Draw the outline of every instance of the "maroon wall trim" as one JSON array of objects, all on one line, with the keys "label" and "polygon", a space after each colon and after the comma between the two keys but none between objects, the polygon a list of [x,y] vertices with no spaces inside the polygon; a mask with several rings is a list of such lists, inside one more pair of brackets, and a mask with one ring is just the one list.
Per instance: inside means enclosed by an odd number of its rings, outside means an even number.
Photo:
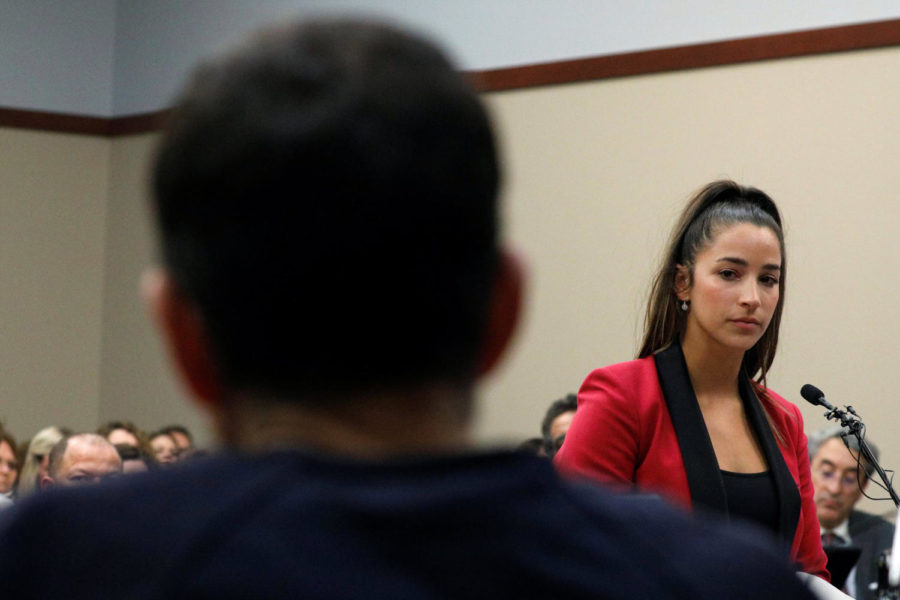
[{"label": "maroon wall trim", "polygon": [[900,19],[878,22],[715,42],[597,57],[482,71],[471,73],[477,87],[483,91],[496,91],[630,76],[793,57],[900,45]]},{"label": "maroon wall trim", "polygon": [[[472,72],[467,73],[480,91],[490,92],[604,79],[829,53],[894,46],[900,45],[900,19],[723,41],[596,57]],[[161,129],[169,110],[122,117],[105,118],[0,108],[0,127],[115,137],[151,132]]]},{"label": "maroon wall trim", "polygon": [[95,135],[109,135],[109,123],[112,119],[35,111],[14,109],[0,108],[0,127],[46,131]]}]

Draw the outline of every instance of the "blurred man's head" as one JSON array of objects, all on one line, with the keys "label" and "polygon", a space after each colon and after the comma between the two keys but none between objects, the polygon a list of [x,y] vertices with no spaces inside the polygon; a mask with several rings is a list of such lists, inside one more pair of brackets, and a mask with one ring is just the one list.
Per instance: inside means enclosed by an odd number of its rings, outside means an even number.
[{"label": "blurred man's head", "polygon": [[153,176],[156,213],[161,234],[164,269],[146,276],[143,287],[195,395],[212,405],[238,393],[325,407],[358,391],[407,389],[439,383],[464,389],[499,356],[515,321],[519,288],[518,269],[498,251],[498,165],[490,123],[479,99],[465,79],[433,45],[417,37],[380,24],[335,19],[266,31],[234,53],[222,55],[199,68],[181,95],[158,153]]},{"label": "blurred man's head", "polygon": [[98,483],[106,479],[120,474],[122,470],[122,462],[114,446],[103,437],[97,434],[86,433],[74,435],[61,440],[50,450],[47,471],[41,482],[42,489]]},{"label": "blurred man's head", "polygon": [[[833,426],[810,435],[809,444],[811,475],[818,518],[822,527],[831,530],[847,520],[854,506],[861,497],[874,468],[865,461],[858,461],[859,447],[856,438],[851,435],[846,438],[850,448],[846,446],[841,436],[842,428]],[[877,459],[878,451],[872,442],[866,442]]]}]

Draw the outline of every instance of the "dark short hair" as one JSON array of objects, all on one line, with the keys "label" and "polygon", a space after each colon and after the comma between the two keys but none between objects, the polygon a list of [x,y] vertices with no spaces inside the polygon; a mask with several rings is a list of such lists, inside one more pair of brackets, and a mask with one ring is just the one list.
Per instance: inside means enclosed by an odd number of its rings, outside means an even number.
[{"label": "dark short hair", "polygon": [[99,426],[96,433],[107,439],[113,431],[121,429],[130,433],[137,439],[140,441],[146,434],[130,421],[112,420],[113,421],[108,421]]},{"label": "dark short hair", "polygon": [[149,470],[153,470],[157,469],[159,465],[154,457],[146,452],[144,448],[130,445],[131,444],[115,444],[114,446],[120,458],[123,462],[129,460],[139,460],[145,464]]},{"label": "dark short hair", "polygon": [[462,74],[428,41],[385,25],[353,20],[319,20],[263,31],[239,48],[200,65],[181,95],[158,151],[153,176],[155,203],[165,264],[181,290],[202,314],[220,377],[226,387],[313,397],[318,393],[446,380],[470,380],[476,365],[497,255],[497,197],[499,172],[492,130],[484,107]]},{"label": "dark short hair", "polygon": [[577,394],[571,393],[564,397],[554,401],[547,410],[543,419],[541,426],[542,434],[545,442],[549,441],[551,425],[556,418],[562,414],[569,412],[576,411],[577,407]]},{"label": "dark short hair", "polygon": [[179,433],[185,436],[190,443],[193,443],[193,437],[189,430],[185,426],[174,424],[161,427],[158,431],[158,433],[166,433],[171,437],[173,433]]}]

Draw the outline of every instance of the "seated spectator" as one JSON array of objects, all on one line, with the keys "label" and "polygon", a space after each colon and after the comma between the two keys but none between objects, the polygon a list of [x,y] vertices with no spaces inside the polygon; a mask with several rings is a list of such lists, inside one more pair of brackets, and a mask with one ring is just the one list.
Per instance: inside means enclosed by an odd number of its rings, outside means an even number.
[{"label": "seated spectator", "polygon": [[541,427],[546,455],[552,458],[562,445],[567,431],[577,408],[577,394],[569,394],[564,397],[553,402],[545,414]]},{"label": "seated spectator", "polygon": [[156,462],[162,467],[171,466],[179,460],[178,447],[172,436],[167,433],[160,431],[150,434],[150,443]]},{"label": "seated spectator", "polygon": [[159,429],[159,432],[168,434],[174,441],[178,450],[178,456],[180,460],[191,455],[196,449],[193,441],[193,437],[189,430],[184,426],[175,424],[166,426]]},{"label": "seated spectator", "polygon": [[0,426],[0,507],[4,507],[12,503],[13,494],[19,472],[19,463],[16,453],[17,446],[14,438],[4,429]]},{"label": "seated spectator", "polygon": [[144,472],[158,468],[158,464],[152,455],[147,454],[140,447],[127,444],[116,444],[115,448],[122,462],[122,473],[125,474]]},{"label": "seated spectator", "polygon": [[66,487],[98,483],[113,476],[120,475],[122,471],[122,462],[114,446],[99,434],[85,433],[71,436],[61,440],[50,450],[47,475],[42,479],[42,489],[46,490],[55,487]]},{"label": "seated spectator", "polygon": [[28,445],[22,467],[16,492],[17,499],[21,499],[40,489],[42,480],[47,474],[47,467],[49,460],[49,454],[52,447],[64,437],[71,435],[71,431],[54,426],[50,426],[41,430],[33,437]]},{"label": "seated spectator", "polygon": [[122,444],[128,444],[137,447],[141,445],[141,438],[146,436],[132,423],[125,421],[109,421],[98,428],[97,433],[105,438],[113,445]]}]

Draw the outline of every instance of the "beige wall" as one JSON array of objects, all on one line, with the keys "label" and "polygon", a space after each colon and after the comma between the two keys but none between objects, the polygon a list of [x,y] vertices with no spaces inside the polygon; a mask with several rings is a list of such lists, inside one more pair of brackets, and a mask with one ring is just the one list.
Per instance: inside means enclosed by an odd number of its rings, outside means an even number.
[{"label": "beige wall", "polygon": [[143,206],[144,171],[152,135],[110,141],[94,137],[0,129],[0,340],[0,418],[17,438],[25,440],[47,424],[61,424],[76,430],[92,430],[107,419],[131,419],[149,430],[174,421],[194,427],[202,440],[208,440],[201,417],[183,401],[163,359],[158,342],[145,317],[137,291],[138,276],[152,257],[149,226]]},{"label": "beige wall", "polygon": [[[852,403],[864,417],[888,467],[900,464],[900,437],[896,436],[900,345],[900,277],[895,275],[894,260],[899,254],[900,190],[900,49],[883,49],[487,95],[501,130],[508,171],[505,200],[509,240],[530,263],[531,283],[523,326],[507,362],[482,385],[477,437],[484,441],[511,441],[534,435],[547,403],[569,391],[575,391],[590,369],[633,357],[647,285],[668,229],[688,195],[713,178],[728,177],[766,189],[781,205],[787,224],[789,263],[787,302],[781,345],[769,385],[798,404],[800,386],[808,381],[822,388],[834,404]],[[137,297],[137,275],[152,257],[144,206],[144,166],[155,135],[114,140],[0,130],[0,327],[3,333],[0,413],[21,437],[48,420],[81,421],[128,416],[149,428],[174,419],[200,424],[198,414],[183,407],[180,390],[171,380]],[[820,410],[802,405],[808,431],[825,424]]]},{"label": "beige wall", "polygon": [[189,427],[201,443],[210,439],[202,417],[186,399],[165,358],[160,340],[153,329],[139,294],[139,281],[141,274],[156,257],[146,193],[147,171],[156,135],[148,134],[117,139],[111,142],[110,202],[106,218],[107,232],[105,267],[103,327],[99,420],[128,419],[149,431],[171,423],[180,423]]},{"label": "beige wall", "polygon": [[0,417],[19,438],[29,437],[44,425],[61,423],[79,429],[94,427],[100,393],[99,374],[106,207],[109,169],[109,142],[89,137],[0,129]]}]

